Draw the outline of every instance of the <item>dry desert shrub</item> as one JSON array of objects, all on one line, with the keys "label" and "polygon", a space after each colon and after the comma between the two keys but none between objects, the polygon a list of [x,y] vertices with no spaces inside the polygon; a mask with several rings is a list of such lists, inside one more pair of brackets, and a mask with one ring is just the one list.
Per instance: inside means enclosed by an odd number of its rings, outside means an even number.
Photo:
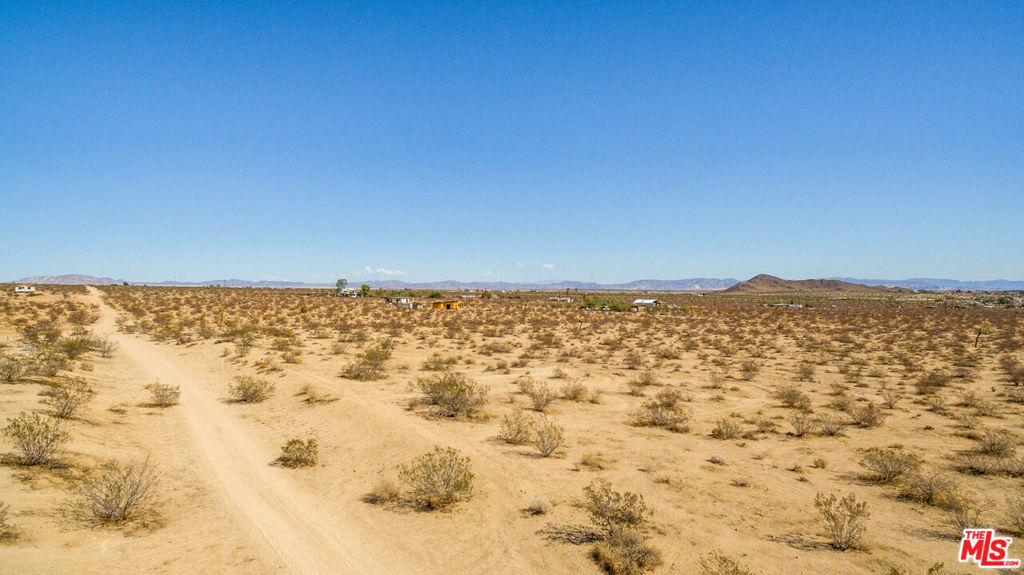
[{"label": "dry desert shrub", "polygon": [[714,551],[699,560],[702,575],[754,575],[753,571],[750,570],[736,561],[718,551]]},{"label": "dry desert shrub", "polygon": [[318,460],[318,445],[316,439],[310,438],[305,440],[294,438],[286,443],[281,449],[281,453],[277,461],[286,467],[293,468],[303,467],[315,465]]},{"label": "dry desert shrub", "polygon": [[62,420],[37,413],[29,413],[23,412],[17,417],[9,420],[7,425],[3,430],[3,435],[8,438],[23,455],[24,463],[28,465],[37,465],[45,463],[51,460],[59,449],[69,440],[70,434],[66,431]]},{"label": "dry desert shrub", "polygon": [[77,496],[76,508],[84,514],[98,521],[108,523],[119,523],[153,512],[152,506],[157,482],[156,471],[147,458],[141,461],[135,461],[122,465],[112,461],[106,464],[99,475],[86,477],[75,491]]},{"label": "dry desert shrub", "polygon": [[872,447],[865,451],[860,464],[871,472],[871,479],[881,483],[892,483],[905,474],[915,472],[919,467],[922,461],[916,455],[896,449]]},{"label": "dry desert shrub", "polygon": [[445,417],[473,417],[486,404],[488,388],[476,383],[462,373],[450,371],[445,371],[434,376],[419,379],[420,389],[424,396],[424,400],[427,404],[436,406],[439,414]]},{"label": "dry desert shrub", "polygon": [[0,503],[0,542],[9,542],[18,538],[18,530],[9,522],[8,517],[10,508],[8,504],[4,503]]},{"label": "dry desert shrub", "polygon": [[653,569],[662,564],[661,553],[647,543],[643,535],[634,530],[622,530],[611,533],[593,547],[591,551],[591,556],[602,570],[611,575],[632,575]]},{"label": "dry desert shrub", "polygon": [[526,385],[520,384],[526,394],[531,400],[532,406],[535,411],[542,412],[557,398],[557,395],[545,382]]},{"label": "dry desert shrub", "polygon": [[654,400],[645,402],[639,409],[631,414],[630,421],[633,425],[638,426],[663,427],[672,431],[683,432],[687,431],[686,423],[689,418],[688,413],[673,402],[662,402]]},{"label": "dry desert shrub", "polygon": [[825,528],[831,540],[831,544],[836,550],[844,551],[857,544],[863,535],[865,529],[864,522],[870,515],[866,502],[858,502],[853,493],[840,499],[834,494],[826,495],[818,493],[815,499],[815,505],[821,514],[825,524]]},{"label": "dry desert shrub", "polygon": [[269,398],[276,388],[275,384],[267,380],[255,378],[250,376],[237,376],[234,383],[229,386],[229,394],[233,401],[243,403],[256,403],[261,402]]},{"label": "dry desert shrub", "polygon": [[661,564],[660,552],[649,546],[639,530],[651,515],[651,510],[645,503],[642,495],[626,492],[621,493],[613,491],[607,481],[598,478],[584,489],[585,500],[584,505],[596,527],[601,530],[604,536],[602,540],[591,549],[591,556],[606,572],[614,574],[633,574],[652,569]]},{"label": "dry desert shrub", "polygon": [[1017,497],[1009,500],[1006,505],[1006,520],[1013,532],[1018,535],[1024,535],[1024,497]]},{"label": "dry desert shrub", "polygon": [[782,387],[775,392],[774,397],[787,407],[798,409],[804,411],[810,410],[811,405],[811,399],[807,394],[801,391],[797,387],[790,385]]},{"label": "dry desert shrub", "polygon": [[828,414],[817,417],[814,422],[817,426],[819,433],[824,436],[832,437],[840,434],[845,424],[840,418]]},{"label": "dry desert shrub", "polygon": [[33,366],[32,362],[28,358],[13,356],[0,356],[0,383],[15,383],[27,377],[31,374]]},{"label": "dry desert shrub", "polygon": [[150,390],[151,396],[151,405],[158,407],[169,407],[177,404],[180,398],[181,392],[180,386],[168,384],[162,384],[158,382],[145,387]]},{"label": "dry desert shrub", "polygon": [[961,535],[965,529],[974,528],[982,524],[981,519],[981,509],[973,497],[963,492],[955,492],[947,501],[946,506],[952,528],[951,535],[956,536]]},{"label": "dry desert shrub", "polygon": [[401,469],[399,478],[409,486],[411,499],[419,507],[425,509],[440,509],[448,506],[462,498],[467,498],[471,495],[473,475],[470,468],[470,460],[454,448],[435,447],[433,451],[423,455]]},{"label": "dry desert shrub", "polygon": [[793,428],[793,435],[797,437],[801,437],[811,432],[814,426],[814,420],[804,412],[798,412],[791,415],[789,419],[790,423]]},{"label": "dry desert shrub", "polygon": [[359,381],[369,381],[382,378],[385,373],[384,368],[386,361],[390,358],[394,344],[388,340],[366,350],[354,361],[347,365],[341,373],[341,377]]},{"label": "dry desert shrub", "polygon": [[718,420],[712,430],[711,435],[714,438],[726,440],[737,438],[742,434],[742,427],[739,421],[731,417],[726,417]]},{"label": "dry desert shrub", "polygon": [[504,416],[499,426],[498,439],[506,443],[514,445],[523,445],[529,443],[532,435],[531,430],[531,421],[524,415],[522,411],[517,409],[512,414]]},{"label": "dry desert shrub", "polygon": [[915,471],[906,474],[900,486],[900,497],[928,505],[945,506],[951,497],[960,490],[958,484],[939,470],[934,470],[923,472]]},{"label": "dry desert shrub", "polygon": [[525,509],[526,512],[531,515],[543,515],[549,513],[553,507],[549,500],[544,497],[536,497]]},{"label": "dry desert shrub", "polygon": [[1019,442],[1018,438],[1014,434],[1002,429],[997,429],[987,428],[983,430],[982,435],[979,441],[979,451],[983,454],[995,457],[1008,457],[1013,455]]},{"label": "dry desert shrub", "polygon": [[561,389],[561,394],[564,399],[575,401],[583,401],[587,400],[590,394],[588,388],[582,382],[571,382],[564,385]]},{"label": "dry desert shrub", "polygon": [[883,421],[886,415],[875,403],[868,403],[868,404],[854,407],[849,410],[849,414],[854,424],[863,427],[878,427]]},{"label": "dry desert shrub", "polygon": [[584,506],[594,524],[605,533],[610,533],[628,528],[640,528],[648,519],[652,513],[651,509],[647,506],[642,495],[629,492],[617,492],[612,490],[610,484],[604,479],[595,479],[591,484],[584,488],[585,501]]},{"label": "dry desert shrub", "polygon": [[93,397],[94,393],[86,381],[82,378],[65,376],[60,378],[46,393],[47,398],[44,402],[53,409],[55,415],[62,419],[68,419],[72,417],[76,410]]},{"label": "dry desert shrub", "polygon": [[541,415],[534,421],[532,426],[533,432],[533,443],[542,457],[549,457],[560,447],[564,444],[564,429],[546,416]]}]

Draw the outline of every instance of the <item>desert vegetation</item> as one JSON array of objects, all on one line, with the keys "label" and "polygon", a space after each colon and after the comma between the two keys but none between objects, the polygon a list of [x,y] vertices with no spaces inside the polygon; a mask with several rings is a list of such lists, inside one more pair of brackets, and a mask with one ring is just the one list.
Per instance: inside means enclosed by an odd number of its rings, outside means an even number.
[{"label": "desert vegetation", "polygon": [[[4,465],[12,487],[0,494],[19,533],[15,548],[46,522],[74,531],[48,512],[89,480],[95,494],[113,459],[121,472],[144,451],[181,478],[199,472],[185,418],[202,398],[254,446],[260,465],[339,516],[368,516],[374,525],[409,538],[410,546],[439,544],[468,529],[482,537],[501,527],[534,558],[522,571],[543,572],[543,566],[623,573],[675,568],[710,573],[809,571],[828,564],[837,572],[875,574],[884,565],[932,564],[961,526],[981,521],[1009,534],[1024,526],[1017,493],[1024,470],[1019,447],[1024,339],[1017,308],[974,306],[971,294],[663,295],[664,307],[628,313],[631,295],[605,294],[591,301],[555,302],[531,293],[477,294],[457,311],[407,310],[386,304],[383,295],[429,296],[372,292],[365,298],[332,298],[326,291],[108,286],[101,293],[113,311],[110,332],[95,322],[105,311],[83,290],[56,291],[32,298],[0,297],[0,392],[4,392]],[[134,351],[138,341],[181,368],[180,378],[146,373],[129,357]],[[598,499],[606,507],[643,505],[642,520],[613,527],[590,512]],[[13,476],[28,477],[54,504],[21,499]],[[169,510],[152,499],[138,519]],[[87,514],[108,525],[137,524],[133,521]],[[468,559],[455,559],[451,572],[472,570]],[[803,303],[798,310],[773,303]]]}]

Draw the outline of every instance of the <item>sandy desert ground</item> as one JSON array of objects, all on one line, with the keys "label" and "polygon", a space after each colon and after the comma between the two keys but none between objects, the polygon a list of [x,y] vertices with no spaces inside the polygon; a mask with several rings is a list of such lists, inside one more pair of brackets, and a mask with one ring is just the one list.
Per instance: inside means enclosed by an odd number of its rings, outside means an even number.
[{"label": "sandy desert ground", "polygon": [[[8,358],[31,358],[46,344],[26,348],[28,338],[73,338],[75,327],[114,344],[111,354],[90,350],[61,365],[53,377],[36,372],[0,385],[0,424],[24,412],[48,413],[47,394],[61,374],[84,378],[95,394],[66,422],[71,439],[50,464],[28,466],[6,439],[0,469],[0,502],[9,505],[10,534],[0,546],[0,573],[601,573],[590,552],[599,534],[582,505],[585,487],[602,478],[616,491],[639,493],[654,513],[641,531],[662,558],[654,573],[724,573],[699,564],[716,550],[753,573],[922,574],[939,562],[947,573],[976,573],[979,568],[956,561],[959,544],[953,511],[980,513],[979,525],[1017,536],[1012,503],[1022,496],[1023,465],[1016,455],[1024,397],[1012,380],[1022,355],[1019,309],[979,306],[953,295],[661,296],[667,305],[640,313],[580,310],[580,295],[572,303],[548,301],[549,294],[503,294],[464,301],[459,311],[397,309],[380,298],[326,298],[327,290],[109,287],[43,288],[37,296],[0,295],[0,351]],[[158,472],[153,513],[121,524],[92,521],[75,511],[75,491],[108,460],[127,462],[148,457]],[[372,502],[383,481],[402,486],[400,468],[436,446],[453,447],[469,458],[474,477],[472,495],[443,510],[425,511],[403,501]],[[863,540],[848,551],[834,550],[814,503],[817,494],[853,494],[869,508]],[[419,381],[449,371],[487,388],[486,402],[476,414],[447,418],[423,403]],[[498,438],[503,419],[519,412],[561,426],[565,442],[548,457]],[[920,474],[880,483],[861,463],[872,446],[917,456]],[[286,440],[315,437],[320,448],[317,465],[291,470],[276,461]],[[276,384],[268,400],[251,404],[230,401],[228,386],[243,374]],[[385,340],[392,350],[378,379],[356,380],[341,376]],[[672,427],[640,424],[645,404],[674,396]],[[153,407],[148,386],[157,382],[181,387],[178,405]],[[944,490],[927,502],[913,488],[928,477],[942,479]],[[532,400],[546,388],[558,396],[539,413]],[[995,452],[985,438],[997,436],[1010,444]],[[542,514],[528,511],[540,498],[551,504]],[[1009,556],[1024,557],[1024,548],[1014,541]],[[799,397],[792,408],[785,403],[785,390]],[[800,309],[765,304],[808,303]]]}]

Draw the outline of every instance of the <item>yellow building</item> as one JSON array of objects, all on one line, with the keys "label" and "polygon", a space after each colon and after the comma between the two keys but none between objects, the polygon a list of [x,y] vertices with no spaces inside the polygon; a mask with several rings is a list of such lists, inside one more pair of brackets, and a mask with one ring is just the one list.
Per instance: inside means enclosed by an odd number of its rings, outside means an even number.
[{"label": "yellow building", "polygon": [[432,309],[437,310],[455,310],[459,308],[461,302],[457,300],[443,300],[432,302]]}]

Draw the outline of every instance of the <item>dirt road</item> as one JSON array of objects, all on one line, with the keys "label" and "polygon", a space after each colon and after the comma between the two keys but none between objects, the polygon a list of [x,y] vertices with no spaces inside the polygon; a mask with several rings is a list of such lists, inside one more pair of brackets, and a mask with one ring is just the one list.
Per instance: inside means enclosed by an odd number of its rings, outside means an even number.
[{"label": "dirt road", "polygon": [[181,387],[180,405],[176,407],[186,422],[190,437],[182,439],[201,455],[207,469],[201,474],[243,524],[250,527],[250,539],[269,565],[279,565],[287,573],[394,573],[413,572],[407,566],[395,565],[393,556],[386,556],[328,513],[316,498],[288,476],[291,471],[269,465],[274,455],[273,447],[257,445],[224,400],[225,384],[182,363],[173,351],[152,342],[118,332],[116,325],[117,312],[103,302],[98,290],[90,287],[90,300],[100,306],[101,318],[95,328],[96,333],[107,336],[119,345],[119,353],[141,366],[157,381]]}]

